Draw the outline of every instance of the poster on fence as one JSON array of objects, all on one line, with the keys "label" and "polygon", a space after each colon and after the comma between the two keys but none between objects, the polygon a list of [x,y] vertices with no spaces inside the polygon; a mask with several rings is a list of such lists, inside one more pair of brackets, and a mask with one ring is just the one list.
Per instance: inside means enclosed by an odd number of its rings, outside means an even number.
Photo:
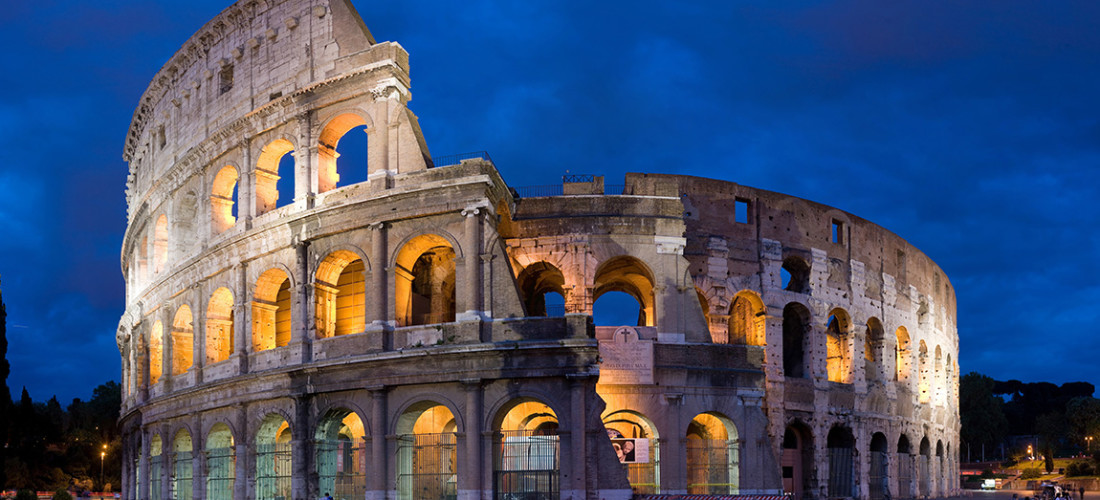
[{"label": "poster on fence", "polygon": [[649,463],[649,453],[650,443],[648,438],[624,438],[617,432],[613,431],[609,431],[613,447],[620,462],[628,464],[635,463]]}]

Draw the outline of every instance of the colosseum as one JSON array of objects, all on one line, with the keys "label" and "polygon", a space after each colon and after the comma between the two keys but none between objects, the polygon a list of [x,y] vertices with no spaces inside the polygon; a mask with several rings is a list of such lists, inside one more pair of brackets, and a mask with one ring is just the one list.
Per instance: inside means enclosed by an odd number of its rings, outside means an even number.
[{"label": "colosseum", "polygon": [[[684,494],[880,499],[946,496],[958,487],[958,348],[954,291],[943,271],[917,248],[872,222],[818,203],[725,181],[661,174],[629,174],[617,185],[594,175],[565,176],[560,186],[509,187],[487,153],[433,157],[410,108],[409,54],[395,42],[376,42],[348,0],[240,0],[202,27],[157,73],[137,105],[126,140],[128,224],[120,258],[128,294],[117,337],[123,368],[124,499],[308,499],[330,494],[339,499],[605,499]],[[366,136],[363,165],[339,161],[345,145]]]}]

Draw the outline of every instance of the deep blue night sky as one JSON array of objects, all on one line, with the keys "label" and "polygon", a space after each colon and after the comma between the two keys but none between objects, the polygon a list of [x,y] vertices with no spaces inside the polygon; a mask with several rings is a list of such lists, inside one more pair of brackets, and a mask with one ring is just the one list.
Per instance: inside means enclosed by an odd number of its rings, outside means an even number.
[{"label": "deep blue night sky", "polygon": [[[433,155],[486,149],[512,186],[556,184],[564,172],[604,174],[615,185],[627,171],[687,174],[719,178],[830,204],[884,226],[911,242],[942,266],[958,293],[961,372],[978,371],[1003,380],[1099,383],[1100,305],[1100,63],[1100,2],[970,1],[966,2],[882,1],[783,3],[768,1],[657,2],[528,1],[357,2],[357,6],[376,39],[398,41],[411,53],[413,102]],[[15,397],[25,385],[35,400],[88,398],[96,385],[120,376],[114,334],[124,306],[119,254],[125,224],[123,143],[136,102],[157,70],[187,38],[229,4],[207,0],[157,4],[143,0],[107,0],[96,2],[8,2],[0,12],[0,44],[7,48],[0,78],[0,273],[8,315],[10,386]]]}]

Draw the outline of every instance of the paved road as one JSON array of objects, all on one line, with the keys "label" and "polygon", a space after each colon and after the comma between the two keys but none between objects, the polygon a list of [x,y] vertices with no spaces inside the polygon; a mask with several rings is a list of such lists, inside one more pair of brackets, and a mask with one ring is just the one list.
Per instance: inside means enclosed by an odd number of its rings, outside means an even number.
[{"label": "paved road", "polygon": [[[1013,494],[1017,495],[1017,500],[1022,500],[1026,497],[1030,497],[1035,493],[1031,490],[968,490],[961,496],[951,498],[958,499],[981,500],[1013,500]],[[1100,500],[1100,493],[1094,492],[1086,492],[1084,500]],[[1073,500],[1080,500],[1076,493]]]}]

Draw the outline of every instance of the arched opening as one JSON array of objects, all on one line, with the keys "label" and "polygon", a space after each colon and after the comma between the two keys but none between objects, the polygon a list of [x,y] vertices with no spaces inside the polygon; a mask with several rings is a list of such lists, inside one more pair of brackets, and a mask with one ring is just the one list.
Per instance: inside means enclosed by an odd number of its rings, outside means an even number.
[{"label": "arched opening", "polygon": [[455,321],[455,251],[447,240],[435,234],[425,234],[414,238],[404,245],[397,255],[395,274],[395,297],[396,317],[400,326],[422,325],[451,322]]},{"label": "arched opening", "polygon": [[785,429],[782,446],[782,457],[781,462],[783,491],[791,494],[794,500],[802,500],[804,492],[811,491],[810,482],[811,474],[814,469],[814,460],[813,439],[809,427],[799,422],[794,422]]},{"label": "arched opening", "polygon": [[781,285],[784,290],[799,293],[805,293],[809,292],[809,286],[810,266],[802,257],[790,256],[784,259],[781,269]]},{"label": "arched opening", "polygon": [[288,422],[281,416],[277,414],[268,414],[263,420],[257,432],[255,442],[255,478],[256,500],[266,500],[278,498],[291,498],[292,454],[292,434]]},{"label": "arched opening", "polygon": [[[150,458],[150,477],[150,500],[161,500],[164,455],[163,442],[160,434],[154,434],[150,441],[150,446],[149,450]],[[140,472],[137,476],[136,484],[140,484]],[[140,454],[140,444],[138,448]]]},{"label": "arched opening", "polygon": [[498,415],[496,425],[496,442],[494,446],[494,494],[497,499],[516,498],[559,498],[560,458],[559,453],[558,418],[552,409],[544,403],[534,400],[519,400],[513,402]]},{"label": "arched opening", "polygon": [[154,263],[154,271],[157,275],[164,270],[167,263],[169,246],[168,237],[168,222],[165,214],[161,214],[157,219],[154,228],[154,247],[153,251]]},{"label": "arched opening", "polygon": [[321,494],[332,493],[333,498],[340,499],[365,498],[366,489],[365,477],[366,465],[365,429],[363,422],[355,412],[343,408],[330,410],[321,420],[316,431],[316,464]]},{"label": "arched opening", "polygon": [[257,281],[252,304],[252,348],[254,352],[268,350],[288,345],[291,337],[291,303],[290,280],[285,271],[274,267],[264,272]]},{"label": "arched opening", "polygon": [[828,380],[833,382],[846,383],[851,383],[851,366],[849,353],[850,327],[850,321],[846,312],[842,309],[837,308],[832,310],[827,320],[826,333],[826,363]]},{"label": "arched opening", "polygon": [[234,351],[234,297],[228,288],[222,287],[214,291],[207,306],[206,329],[206,364],[212,364],[227,360]]},{"label": "arched opening", "polygon": [[149,353],[150,386],[154,385],[158,383],[163,373],[163,326],[162,322],[158,320],[153,325],[150,332],[149,347]]},{"label": "arched opening", "polygon": [[930,402],[930,366],[928,349],[924,340],[920,340],[918,350],[918,401],[922,404],[926,404]]},{"label": "arched opening", "polygon": [[607,301],[611,308],[599,307],[605,305],[601,298],[606,294],[613,292],[620,292],[632,298],[638,305],[637,321],[633,322],[635,326],[655,326],[655,318],[653,284],[654,280],[647,267],[638,259],[626,256],[621,256],[610,259],[599,266],[595,274],[593,297],[594,301],[593,313],[594,321],[597,325],[620,326],[625,322],[607,323],[607,319],[623,321],[623,315],[611,311],[633,310],[623,296]]},{"label": "arched opening", "polygon": [[193,364],[194,339],[193,324],[193,315],[190,307],[185,304],[178,308],[173,320],[171,337],[172,357],[171,374],[180,376],[190,370]]},{"label": "arched opening", "polygon": [[365,332],[365,266],[363,261],[356,253],[346,250],[338,250],[328,255],[318,267],[315,285],[317,334],[319,338],[324,338]]},{"label": "arched opening", "polygon": [[877,432],[872,435],[869,451],[870,457],[869,488],[870,498],[873,500],[882,500],[888,497],[888,446],[886,436],[881,432]]},{"label": "arched opening", "polygon": [[293,152],[294,148],[293,144],[285,139],[276,139],[265,146],[261,151],[257,160],[255,175],[255,215],[259,216],[273,209],[284,206],[293,202],[294,190],[295,165]]},{"label": "arched opening", "polygon": [[878,381],[882,379],[883,375],[882,356],[884,341],[884,331],[881,322],[876,318],[872,317],[867,320],[864,349],[865,368],[864,369],[866,381]]},{"label": "arched opening", "polygon": [[193,445],[191,436],[187,430],[181,429],[175,435],[173,439],[173,449],[172,464],[174,464],[170,485],[170,499],[183,499],[192,498],[193,484],[193,470],[192,466],[193,454]]},{"label": "arched opening", "polygon": [[603,422],[621,463],[626,464],[628,477],[633,493],[639,495],[660,494],[660,461],[659,438],[655,425],[645,416],[629,410],[620,410],[603,416]]},{"label": "arched opening", "polygon": [[743,344],[759,346],[766,346],[765,335],[765,309],[762,301],[754,292],[744,290],[736,294],[730,309],[729,320],[729,340],[731,344]]},{"label": "arched opening", "polygon": [[937,345],[935,348],[933,375],[933,401],[936,406],[943,406],[946,400],[945,393],[945,372],[941,347]]},{"label": "arched opening", "polygon": [[320,133],[318,148],[318,191],[323,193],[342,185],[349,185],[367,180],[368,170],[367,156],[368,152],[368,123],[363,117],[352,113],[344,113],[331,120]]},{"label": "arched opening", "polygon": [[397,483],[399,500],[440,499],[452,499],[457,497],[457,455],[455,434],[457,426],[454,416],[445,406],[429,402],[424,402],[409,408],[397,421]]},{"label": "arched opening", "polygon": [[517,283],[525,303],[527,316],[564,316],[564,287],[565,281],[563,273],[556,267],[551,264],[540,261],[529,265],[522,270],[517,278]]},{"label": "arched opening", "polygon": [[855,497],[859,493],[855,490],[854,471],[854,451],[855,439],[850,429],[843,426],[834,426],[830,431],[827,437],[827,447],[829,466],[828,494],[829,498],[840,497]]},{"label": "arched opening", "polygon": [[919,464],[919,496],[926,497],[931,494],[931,469],[930,465],[931,459],[930,444],[928,438],[924,437],[920,442],[919,451],[920,455]]},{"label": "arched opening", "polygon": [[219,422],[213,426],[207,436],[205,448],[206,460],[206,500],[231,500],[233,496],[233,487],[235,479],[236,465],[236,460],[233,434],[227,425]]},{"label": "arched opening", "polygon": [[785,378],[807,378],[809,371],[806,366],[805,344],[809,331],[809,311],[801,304],[794,302],[785,305],[783,313],[783,366]]},{"label": "arched opening", "polygon": [[138,276],[142,281],[142,283],[146,282],[150,277],[149,269],[150,269],[148,256],[149,250],[148,236],[143,234],[139,248],[138,269]]},{"label": "arched opening", "polygon": [[211,194],[211,211],[214,234],[218,234],[228,229],[234,225],[237,219],[238,180],[239,174],[234,166],[224,166],[216,175],[213,182]]},{"label": "arched opening", "polygon": [[710,413],[704,413],[696,416],[689,424],[686,437],[686,470],[688,494],[707,495],[730,495],[738,493],[739,483],[739,453],[737,429],[731,421],[722,415]]},{"label": "arched opening", "polygon": [[896,496],[899,498],[911,498],[913,495],[912,487],[913,467],[913,458],[910,443],[906,435],[903,434],[899,436],[896,451],[896,457],[898,469],[897,475],[898,485],[898,491]]},{"label": "arched opening", "polygon": [[909,381],[911,352],[910,339],[907,329],[903,326],[899,326],[896,331],[896,345],[895,349],[896,355],[896,368],[894,381]]}]

